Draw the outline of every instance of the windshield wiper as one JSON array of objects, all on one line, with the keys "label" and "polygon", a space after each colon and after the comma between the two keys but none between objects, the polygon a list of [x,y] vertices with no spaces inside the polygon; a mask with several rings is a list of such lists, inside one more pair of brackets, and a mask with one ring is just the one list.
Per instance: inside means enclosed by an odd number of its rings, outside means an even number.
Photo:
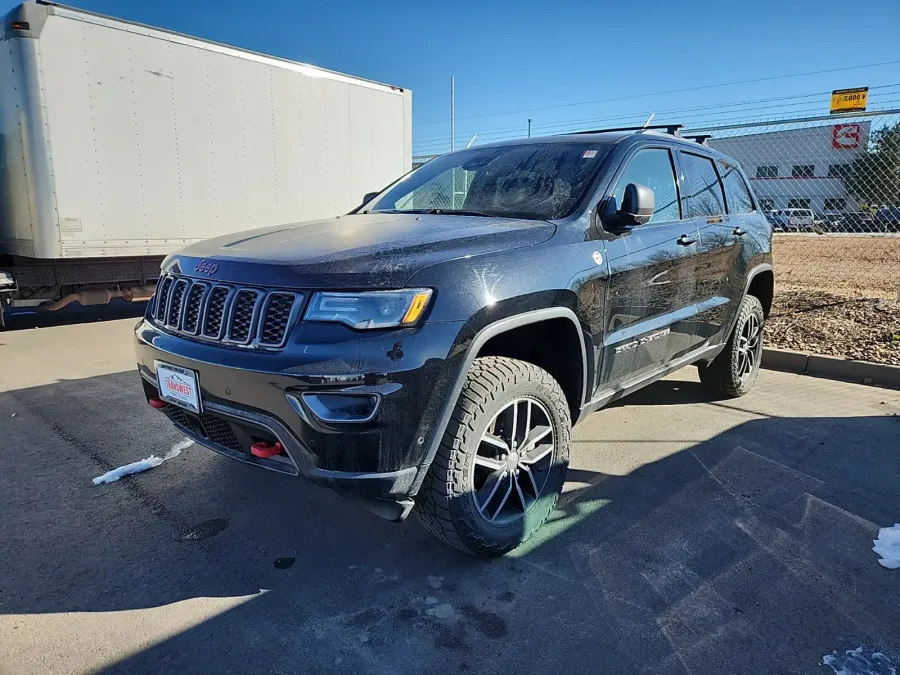
[{"label": "windshield wiper", "polygon": [[434,208],[432,209],[381,209],[368,211],[368,213],[409,214],[451,215],[465,215],[483,217],[506,217],[474,210],[448,209]]},{"label": "windshield wiper", "polygon": [[446,209],[436,208],[428,211],[429,214],[452,215],[465,215],[483,217],[499,217],[494,215],[474,210],[456,209]]}]

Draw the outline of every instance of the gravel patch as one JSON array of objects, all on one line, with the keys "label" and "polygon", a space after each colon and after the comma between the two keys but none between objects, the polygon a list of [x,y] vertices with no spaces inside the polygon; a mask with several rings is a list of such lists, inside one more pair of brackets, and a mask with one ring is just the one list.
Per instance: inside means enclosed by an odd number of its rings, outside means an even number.
[{"label": "gravel patch", "polygon": [[883,299],[860,298],[818,291],[791,291],[777,294],[774,300],[772,312],[766,324],[765,339],[767,346],[803,351],[900,366],[900,302]]}]

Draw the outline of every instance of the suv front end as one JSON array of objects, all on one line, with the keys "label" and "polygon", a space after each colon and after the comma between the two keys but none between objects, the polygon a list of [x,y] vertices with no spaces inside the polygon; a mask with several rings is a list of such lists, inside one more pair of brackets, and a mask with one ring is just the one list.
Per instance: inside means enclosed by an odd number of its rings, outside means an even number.
[{"label": "suv front end", "polygon": [[148,403],[161,410],[184,435],[224,455],[282,473],[302,476],[340,491],[347,498],[390,520],[404,520],[412,507],[411,499],[444,398],[433,394],[454,379],[453,366],[445,361],[464,322],[427,322],[432,296],[432,289],[381,289],[361,292],[282,287],[211,279],[220,276],[220,262],[177,255],[167,260],[145,318],[135,328],[138,369]]}]

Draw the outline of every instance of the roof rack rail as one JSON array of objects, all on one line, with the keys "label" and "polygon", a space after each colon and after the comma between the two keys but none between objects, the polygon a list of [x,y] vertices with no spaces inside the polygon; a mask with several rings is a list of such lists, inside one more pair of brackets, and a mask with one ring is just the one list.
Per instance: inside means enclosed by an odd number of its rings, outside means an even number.
[{"label": "roof rack rail", "polygon": [[691,140],[705,146],[709,146],[707,141],[712,137],[712,134],[694,134],[683,137],[687,140]]},{"label": "roof rack rail", "polygon": [[664,129],[669,134],[676,136],[680,136],[680,130],[684,126],[681,124],[663,124],[659,125],[652,125],[627,127],[609,128],[570,132],[572,134],[590,134],[611,132],[632,131],[638,132],[643,131]]}]

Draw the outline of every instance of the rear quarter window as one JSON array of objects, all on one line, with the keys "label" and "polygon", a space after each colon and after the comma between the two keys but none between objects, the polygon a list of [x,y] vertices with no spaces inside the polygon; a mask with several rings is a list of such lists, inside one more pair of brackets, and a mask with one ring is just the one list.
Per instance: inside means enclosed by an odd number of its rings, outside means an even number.
[{"label": "rear quarter window", "polygon": [[736,214],[745,214],[753,212],[755,208],[751,192],[739,170],[735,165],[719,160],[718,165],[724,186],[729,213]]}]

